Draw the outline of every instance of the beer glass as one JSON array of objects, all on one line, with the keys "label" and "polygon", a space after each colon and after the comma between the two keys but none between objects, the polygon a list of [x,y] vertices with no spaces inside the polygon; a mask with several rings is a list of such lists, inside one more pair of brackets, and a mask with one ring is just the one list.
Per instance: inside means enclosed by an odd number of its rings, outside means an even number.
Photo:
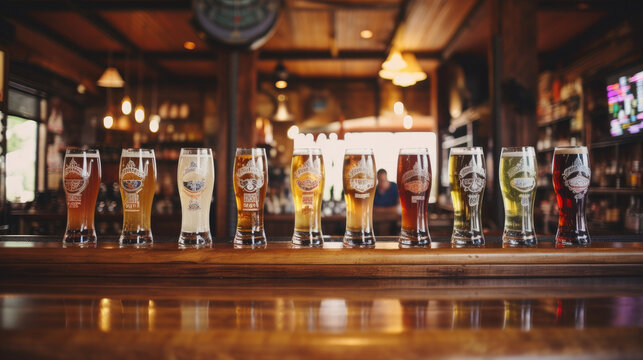
[{"label": "beer glass", "polygon": [[343,168],[343,183],[346,206],[346,231],[343,240],[345,246],[375,246],[375,238],[373,230],[373,206],[375,191],[376,177],[375,173],[376,169],[373,150],[369,149],[347,149],[345,153]]},{"label": "beer glass", "polygon": [[503,243],[508,246],[534,246],[538,243],[535,234],[533,217],[536,188],[537,164],[533,147],[503,147],[501,153],[499,172],[500,183],[505,213],[505,222],[503,236]]},{"label": "beer glass", "polygon": [[309,246],[319,246],[323,245],[323,238],[321,224],[321,212],[322,198],[324,186],[324,167],[322,154],[320,149],[312,148],[294,149],[291,166],[291,187],[293,196],[295,212],[295,222],[294,233],[292,239],[292,243],[296,245]]},{"label": "beer glass", "polygon": [[555,147],[552,168],[552,175],[559,211],[559,219],[556,237],[557,246],[574,245],[590,245],[590,239],[587,229],[585,210],[586,200],[591,177],[591,171],[589,165],[588,152],[586,146],[571,146],[567,147]]},{"label": "beer glass", "polygon": [[119,241],[121,245],[144,245],[153,243],[151,227],[151,214],[153,199],[155,193],[157,174],[154,150],[148,149],[123,149],[122,151],[119,169],[119,180],[123,211],[123,225]]},{"label": "beer glass", "polygon": [[211,244],[212,240],[209,221],[210,206],[214,184],[214,166],[211,148],[182,148],[178,162],[177,175],[177,181],[181,203],[182,211],[181,233],[179,239],[179,245],[194,245],[198,246]]},{"label": "beer glass", "polygon": [[264,228],[264,204],[268,180],[267,165],[267,161],[265,149],[259,148],[250,148],[246,149],[238,148],[236,151],[233,176],[234,188],[236,198],[237,212],[237,226],[234,241],[234,245],[245,245],[258,246],[266,244],[266,240]]},{"label": "beer glass", "polygon": [[399,153],[398,158],[397,179],[398,189],[402,211],[402,217],[401,234],[399,240],[400,246],[426,246],[430,244],[430,236],[428,226],[428,205],[432,179],[430,159],[428,149],[424,148],[410,149],[402,148]]},{"label": "beer glass", "polygon": [[95,206],[101,181],[101,166],[99,150],[67,149],[65,155],[63,171],[63,182],[67,207],[67,219],[66,230],[63,239],[64,244],[82,244],[93,243],[97,240],[94,223]]},{"label": "beer glass", "polygon": [[458,147],[451,148],[448,167],[450,190],[454,211],[454,226],[451,240],[454,247],[477,246],[485,245],[481,222],[481,208],[486,182],[486,176],[484,155],[481,147]]}]

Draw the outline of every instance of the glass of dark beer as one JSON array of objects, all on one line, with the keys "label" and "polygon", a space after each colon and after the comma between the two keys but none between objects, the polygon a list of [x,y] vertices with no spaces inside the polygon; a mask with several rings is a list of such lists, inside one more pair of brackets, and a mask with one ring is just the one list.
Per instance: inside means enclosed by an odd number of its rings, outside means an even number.
[{"label": "glass of dark beer", "polygon": [[429,197],[431,186],[431,167],[428,148],[406,149],[402,148],[399,153],[398,160],[397,179],[398,189],[402,211],[402,222],[399,243],[401,247],[420,246],[428,246],[430,243],[430,236],[428,226],[428,209]]},{"label": "glass of dark beer", "polygon": [[556,238],[557,246],[585,246],[590,244],[590,239],[587,227],[585,209],[587,195],[591,178],[591,172],[589,164],[588,151],[585,146],[571,146],[567,147],[555,147],[552,168],[553,185],[556,194],[559,211],[559,220]]},{"label": "glass of dark beer", "polygon": [[67,223],[63,243],[68,244],[87,244],[96,242],[96,234],[94,224],[95,207],[101,180],[101,165],[99,151],[90,149],[67,149],[65,157],[63,171],[63,182],[67,207]]}]

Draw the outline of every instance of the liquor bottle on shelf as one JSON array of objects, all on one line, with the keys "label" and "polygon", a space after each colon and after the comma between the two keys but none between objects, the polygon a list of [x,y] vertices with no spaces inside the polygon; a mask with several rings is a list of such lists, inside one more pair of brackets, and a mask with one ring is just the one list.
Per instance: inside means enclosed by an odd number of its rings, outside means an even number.
[{"label": "liquor bottle on shelf", "polygon": [[634,233],[639,234],[643,234],[643,210],[640,203],[640,198],[635,196],[630,196],[630,204],[625,213],[624,227],[628,230]]}]

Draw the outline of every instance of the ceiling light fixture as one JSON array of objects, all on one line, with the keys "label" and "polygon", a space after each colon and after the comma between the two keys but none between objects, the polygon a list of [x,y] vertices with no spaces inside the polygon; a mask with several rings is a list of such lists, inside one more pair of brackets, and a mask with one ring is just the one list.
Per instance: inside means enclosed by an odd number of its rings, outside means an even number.
[{"label": "ceiling light fixture", "polygon": [[363,39],[371,39],[373,36],[373,32],[371,30],[365,29],[360,32],[360,37]]},{"label": "ceiling light fixture", "polygon": [[406,115],[403,119],[403,127],[408,130],[412,128],[413,124],[413,119],[410,115]]},{"label": "ceiling light fixture", "polygon": [[141,123],[144,122],[145,118],[145,114],[144,107],[140,104],[136,106],[134,114],[135,120],[137,123]]},{"label": "ceiling light fixture", "polygon": [[288,82],[287,81],[289,77],[289,74],[286,68],[281,61],[276,65],[274,73],[274,86],[279,89],[284,89],[288,86]]},{"label": "ceiling light fixture", "polygon": [[404,105],[402,102],[398,101],[394,103],[393,109],[395,114],[398,115],[402,115],[404,112]]},{"label": "ceiling light fixture", "polygon": [[101,87],[112,88],[118,88],[123,87],[124,81],[118,71],[115,67],[107,67],[97,82],[97,85]]},{"label": "ceiling light fixture", "polygon": [[132,105],[131,100],[129,97],[130,96],[125,95],[122,100],[121,107],[122,114],[127,115],[128,115],[131,113],[132,109]]},{"label": "ceiling light fixture", "polygon": [[106,129],[110,129],[113,126],[114,122],[113,116],[111,114],[107,114],[104,118],[103,120],[103,124]]},{"label": "ceiling light fixture", "polygon": [[385,79],[392,80],[395,85],[405,87],[413,85],[419,81],[425,80],[427,78],[427,74],[421,69],[414,54],[407,52],[403,54],[396,50],[392,50],[386,61],[382,65],[382,69],[379,73],[379,76]]}]

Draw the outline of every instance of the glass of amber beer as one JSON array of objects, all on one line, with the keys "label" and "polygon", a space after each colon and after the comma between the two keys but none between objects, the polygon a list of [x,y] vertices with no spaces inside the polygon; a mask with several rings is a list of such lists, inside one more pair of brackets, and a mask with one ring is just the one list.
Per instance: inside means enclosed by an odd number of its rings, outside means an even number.
[{"label": "glass of amber beer", "polygon": [[67,149],[65,156],[63,170],[63,182],[68,212],[66,229],[63,240],[64,244],[84,244],[93,243],[97,240],[94,224],[95,207],[101,180],[101,165],[99,151],[88,149]]},{"label": "glass of amber beer", "polygon": [[236,151],[236,156],[234,165],[233,178],[237,209],[237,224],[236,233],[234,239],[234,245],[240,245],[261,246],[266,245],[266,240],[264,228],[264,204],[268,180],[267,165],[267,161],[265,149],[261,148],[251,148],[247,149],[239,148]]},{"label": "glass of amber beer", "polygon": [[123,225],[119,241],[121,245],[144,245],[151,244],[153,240],[151,228],[151,214],[153,199],[155,193],[157,174],[154,150],[148,149],[123,149],[119,169],[119,180],[123,211]]},{"label": "glass of amber beer", "polygon": [[346,231],[343,240],[345,246],[356,246],[361,247],[374,246],[376,241],[373,230],[373,205],[375,192],[376,178],[375,172],[376,168],[373,150],[369,148],[367,149],[347,149],[345,153],[343,168],[343,183],[346,206]]},{"label": "glass of amber beer", "polygon": [[320,149],[314,148],[294,149],[291,166],[291,187],[293,196],[295,212],[295,222],[294,233],[292,239],[293,245],[308,246],[323,246],[323,238],[321,224],[321,212],[322,198],[324,186],[324,167],[322,154]]},{"label": "glass of amber beer", "polygon": [[559,219],[556,237],[557,246],[561,247],[569,245],[583,246],[591,244],[586,222],[585,208],[587,195],[591,178],[591,173],[587,148],[583,146],[571,146],[567,147],[555,147],[552,168],[553,185],[556,195],[559,212]]},{"label": "glass of amber beer", "polygon": [[212,240],[209,221],[210,207],[214,183],[214,166],[211,148],[182,148],[180,154],[177,171],[177,181],[181,203],[182,211],[181,233],[179,239],[179,245],[188,245],[201,246],[211,244]]},{"label": "glass of amber beer", "polygon": [[534,227],[533,214],[536,189],[537,165],[534,147],[503,147],[501,153],[499,172],[501,190],[503,199],[505,214],[505,222],[503,236],[503,245],[508,246],[535,246],[537,242]]},{"label": "glass of amber beer", "polygon": [[486,182],[486,174],[483,150],[479,147],[457,147],[450,150],[448,170],[450,190],[454,211],[454,226],[451,240],[454,247],[483,246],[485,241],[482,230],[481,219],[481,208]]},{"label": "glass of amber beer", "polygon": [[397,179],[398,189],[402,211],[402,217],[401,234],[399,240],[400,246],[428,246],[430,243],[430,236],[428,226],[428,209],[429,197],[431,186],[431,167],[428,149],[424,148],[410,149],[402,148],[399,153],[398,158]]}]

